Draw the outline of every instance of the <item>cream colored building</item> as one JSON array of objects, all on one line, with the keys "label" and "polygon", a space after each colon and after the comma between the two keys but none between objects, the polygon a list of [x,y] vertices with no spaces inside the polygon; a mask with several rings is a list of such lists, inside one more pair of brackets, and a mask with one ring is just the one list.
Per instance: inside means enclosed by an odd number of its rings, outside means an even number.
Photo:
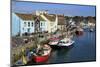
[{"label": "cream colored building", "polygon": [[48,12],[46,11],[36,11],[36,15],[37,15],[41,16],[45,21],[46,19],[47,25],[47,29],[48,33],[55,32],[57,30],[58,22],[58,16],[54,14],[48,14]]}]

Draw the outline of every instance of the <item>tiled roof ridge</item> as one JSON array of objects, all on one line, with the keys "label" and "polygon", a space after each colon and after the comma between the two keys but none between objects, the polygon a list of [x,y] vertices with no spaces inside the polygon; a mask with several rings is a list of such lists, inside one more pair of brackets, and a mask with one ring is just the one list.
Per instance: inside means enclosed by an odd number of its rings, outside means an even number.
[{"label": "tiled roof ridge", "polygon": [[[14,13],[22,19],[25,20],[35,20],[33,18],[37,16],[36,14],[32,14],[20,13]],[[56,14],[44,14],[47,19],[51,21],[55,21],[56,19]],[[41,16],[39,17],[43,20],[44,20]],[[52,16],[51,17],[51,15],[52,15]]]}]

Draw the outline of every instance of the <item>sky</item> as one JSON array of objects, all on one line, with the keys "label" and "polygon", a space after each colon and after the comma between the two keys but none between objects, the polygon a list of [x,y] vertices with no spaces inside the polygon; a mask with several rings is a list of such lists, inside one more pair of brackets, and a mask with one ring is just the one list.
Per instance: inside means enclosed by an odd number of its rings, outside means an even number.
[{"label": "sky", "polygon": [[[48,3],[33,2],[26,2],[22,1],[24,2],[20,1],[12,1],[12,7],[11,5],[12,9],[12,12],[23,13],[31,13],[31,14],[37,10],[49,10],[47,11],[51,14],[63,14],[67,16],[95,16],[95,6],[86,6],[78,5],[66,4],[62,4]],[[16,35],[18,33],[19,29],[18,26],[19,28],[19,23],[17,23],[17,22],[14,18],[15,17],[11,17],[14,19],[11,20],[15,22],[13,23],[12,24],[12,35]]]},{"label": "sky", "polygon": [[26,2],[22,1],[24,2],[18,1],[12,1],[12,12],[23,13],[32,13],[36,11],[37,10],[48,10],[49,13],[54,14],[63,14],[67,16],[95,16],[95,6],[88,6],[84,5],[86,6],[80,5],[66,4],[60,4],[50,3],[46,3],[32,2]]}]

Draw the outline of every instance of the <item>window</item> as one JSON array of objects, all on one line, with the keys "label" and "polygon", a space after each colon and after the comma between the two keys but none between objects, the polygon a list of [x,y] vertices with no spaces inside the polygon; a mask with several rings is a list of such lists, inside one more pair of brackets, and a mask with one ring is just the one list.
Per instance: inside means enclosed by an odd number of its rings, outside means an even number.
[{"label": "window", "polygon": [[53,26],[53,23],[50,23],[51,26]]},{"label": "window", "polygon": [[41,23],[41,26],[43,26],[43,23]]},{"label": "window", "polygon": [[30,28],[29,29],[28,27],[27,32],[30,33]]},{"label": "window", "polygon": [[26,22],[24,22],[24,27],[26,27]]},{"label": "window", "polygon": [[40,29],[42,33],[42,28],[40,28]]},{"label": "window", "polygon": [[55,27],[56,29],[56,26]]},{"label": "window", "polygon": [[24,28],[23,29],[24,31]]},{"label": "window", "polygon": [[33,21],[32,23],[32,28],[33,26]]},{"label": "window", "polygon": [[28,22],[28,27],[30,27],[30,22]]}]

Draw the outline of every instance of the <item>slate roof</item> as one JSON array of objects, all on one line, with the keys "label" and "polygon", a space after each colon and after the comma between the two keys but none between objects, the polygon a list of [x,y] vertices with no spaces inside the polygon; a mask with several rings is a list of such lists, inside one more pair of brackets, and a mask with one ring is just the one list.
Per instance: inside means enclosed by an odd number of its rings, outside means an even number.
[{"label": "slate roof", "polygon": [[44,15],[47,19],[51,21],[55,21],[56,19],[56,15],[54,14],[44,14]]},{"label": "slate roof", "polygon": [[37,16],[39,18],[40,20],[41,21],[45,21],[42,17],[30,14],[26,14],[14,13],[23,20],[35,20]]},{"label": "slate roof", "polygon": [[64,16],[65,15],[58,15],[58,25],[65,25],[66,24],[66,20]]}]

